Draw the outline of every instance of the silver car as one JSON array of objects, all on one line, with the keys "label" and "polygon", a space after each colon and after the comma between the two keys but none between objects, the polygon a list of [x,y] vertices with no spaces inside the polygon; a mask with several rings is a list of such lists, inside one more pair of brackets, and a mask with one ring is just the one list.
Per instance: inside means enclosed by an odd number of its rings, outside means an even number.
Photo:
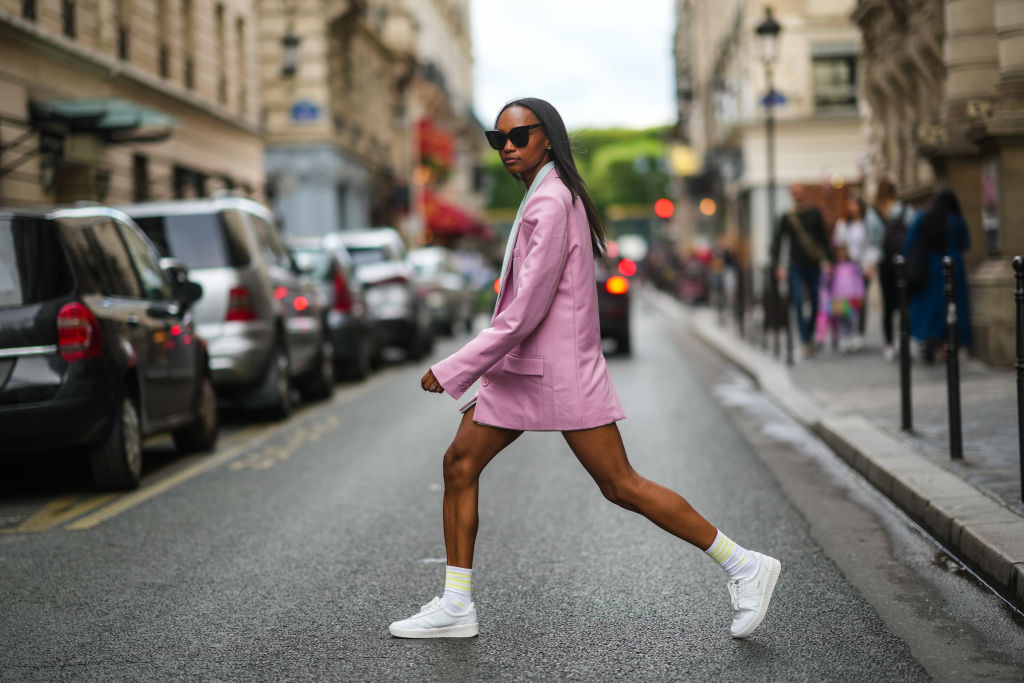
[{"label": "silver car", "polygon": [[207,342],[214,384],[222,405],[265,410],[275,419],[285,418],[292,410],[291,386],[295,384],[306,398],[325,398],[333,393],[334,365],[332,340],[326,329],[318,296],[309,281],[295,265],[278,232],[274,216],[266,207],[247,198],[225,196],[212,198],[138,204],[120,208],[136,221],[163,254],[181,260],[189,269],[190,277],[203,286],[204,296],[194,307],[199,333]]},{"label": "silver car", "polygon": [[434,327],[442,334],[451,336],[456,329],[469,331],[472,327],[472,322],[475,292],[471,291],[468,279],[460,270],[459,264],[451,251],[443,246],[428,246],[410,250],[407,259],[413,270],[420,289],[424,292]]},{"label": "silver car", "polygon": [[388,227],[361,230],[343,231],[335,234],[351,255],[356,267],[356,275],[364,286],[366,302],[374,323],[380,345],[402,348],[410,359],[420,359],[433,348],[434,337],[429,311],[422,293],[418,290],[412,270],[405,260],[405,246],[396,230]]}]

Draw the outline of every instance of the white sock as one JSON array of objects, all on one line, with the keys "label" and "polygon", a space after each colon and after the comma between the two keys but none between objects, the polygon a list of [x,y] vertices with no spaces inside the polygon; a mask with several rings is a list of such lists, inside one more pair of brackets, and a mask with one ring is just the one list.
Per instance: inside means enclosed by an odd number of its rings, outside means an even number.
[{"label": "white sock", "polygon": [[751,578],[757,573],[757,561],[750,552],[737,544],[718,530],[715,540],[705,553],[713,558],[724,569],[731,580]]},{"label": "white sock", "polygon": [[469,610],[472,603],[471,585],[472,581],[472,569],[463,568],[446,565],[446,574],[445,589],[442,599],[448,611],[456,613],[463,613]]}]

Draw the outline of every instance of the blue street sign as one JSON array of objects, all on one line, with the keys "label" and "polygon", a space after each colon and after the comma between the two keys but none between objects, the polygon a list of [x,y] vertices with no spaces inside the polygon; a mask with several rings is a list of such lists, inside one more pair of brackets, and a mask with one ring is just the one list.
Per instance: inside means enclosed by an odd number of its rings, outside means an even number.
[{"label": "blue street sign", "polygon": [[313,121],[320,117],[320,108],[308,99],[304,99],[294,103],[291,108],[290,114],[292,121]]}]

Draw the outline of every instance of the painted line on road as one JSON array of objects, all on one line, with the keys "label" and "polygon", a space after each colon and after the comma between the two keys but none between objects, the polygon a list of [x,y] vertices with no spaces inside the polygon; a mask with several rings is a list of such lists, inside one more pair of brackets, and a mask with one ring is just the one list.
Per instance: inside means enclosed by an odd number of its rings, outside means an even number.
[{"label": "painted line on road", "polygon": [[106,504],[120,495],[116,493],[109,493],[91,496],[82,501],[78,495],[61,496],[51,501],[16,527],[0,531],[5,534],[36,533],[46,531],[69,520],[76,518]]},{"label": "painted line on road", "polygon": [[233,439],[241,442],[225,451],[195,463],[138,490],[120,497],[111,504],[81,518],[64,528],[75,531],[89,529],[174,488],[190,480],[212,468],[231,460],[254,445],[248,437],[263,436],[267,439],[288,424],[278,425],[249,427],[233,435]]}]

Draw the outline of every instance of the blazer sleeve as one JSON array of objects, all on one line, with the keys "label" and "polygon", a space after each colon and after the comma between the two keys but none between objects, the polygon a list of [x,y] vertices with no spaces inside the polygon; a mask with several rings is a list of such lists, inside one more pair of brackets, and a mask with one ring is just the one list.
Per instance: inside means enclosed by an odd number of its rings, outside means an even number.
[{"label": "blazer sleeve", "polygon": [[567,255],[568,237],[568,205],[558,197],[537,194],[529,203],[521,220],[520,235],[528,235],[517,277],[517,285],[511,302],[494,319],[491,326],[484,330],[454,354],[432,366],[434,376],[449,395],[457,399],[484,373],[533,332],[547,315],[562,275]]}]

